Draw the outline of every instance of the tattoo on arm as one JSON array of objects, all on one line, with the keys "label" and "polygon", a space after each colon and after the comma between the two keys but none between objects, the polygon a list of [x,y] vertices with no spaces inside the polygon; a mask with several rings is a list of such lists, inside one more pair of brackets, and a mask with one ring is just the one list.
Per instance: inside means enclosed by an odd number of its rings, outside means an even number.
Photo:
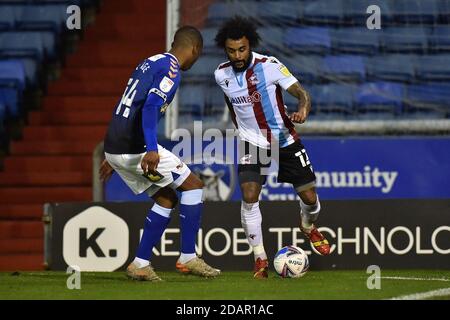
[{"label": "tattoo on arm", "polygon": [[311,108],[311,99],[309,93],[303,88],[299,82],[296,82],[287,89],[288,93],[290,94],[299,100],[299,107],[306,107],[309,112]]}]

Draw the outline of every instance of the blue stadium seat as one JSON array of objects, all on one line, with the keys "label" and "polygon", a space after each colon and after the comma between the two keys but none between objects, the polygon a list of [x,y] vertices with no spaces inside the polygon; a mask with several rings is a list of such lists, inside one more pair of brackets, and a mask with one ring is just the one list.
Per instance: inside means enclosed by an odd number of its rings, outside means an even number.
[{"label": "blue stadium seat", "polygon": [[408,115],[421,118],[425,117],[428,118],[443,118],[450,115],[450,106],[448,102],[450,101],[450,84],[434,83],[435,84],[419,85],[412,85],[407,87],[407,95],[406,102]]},{"label": "blue stadium seat", "polygon": [[283,37],[284,29],[276,27],[263,27],[258,29],[258,34],[260,35],[261,39],[258,52],[265,54],[274,54],[273,51],[279,52],[281,50],[283,43]]},{"label": "blue stadium seat", "polygon": [[216,45],[214,40],[217,33],[217,29],[215,28],[206,28],[200,31],[203,37],[203,45],[204,43],[203,52],[205,54],[216,54],[220,53],[223,54],[223,50],[219,49]]},{"label": "blue stadium seat", "polygon": [[445,23],[447,24],[450,23],[450,1],[448,0],[436,0],[440,19]]},{"label": "blue stadium seat", "polygon": [[409,82],[414,80],[415,74],[415,68],[417,56],[408,54],[394,54],[390,55],[385,55],[373,57],[368,59],[366,64],[367,68],[367,75],[370,80],[377,80],[396,81]]},{"label": "blue stadium seat", "polygon": [[17,87],[20,91],[24,90],[26,83],[26,77],[24,67],[20,60],[0,60],[0,84]]},{"label": "blue stadium seat", "polygon": [[402,84],[386,82],[377,82],[373,83],[366,83],[359,86],[355,95],[355,102],[360,117],[367,119],[383,119],[394,118],[394,116],[401,113],[403,98],[404,100],[404,89]]},{"label": "blue stadium seat", "polygon": [[14,28],[16,20],[16,13],[15,6],[5,5],[0,5],[0,31],[11,30]]},{"label": "blue stadium seat", "polygon": [[264,1],[263,3],[257,4],[257,9],[258,19],[269,21],[271,25],[284,25],[295,24],[301,13],[302,6],[297,3],[290,1]]},{"label": "blue stadium seat", "polygon": [[331,41],[329,31],[329,29],[325,27],[293,27],[287,29],[284,35],[283,42],[285,46],[289,48],[303,53],[307,52],[312,53],[324,54],[330,51],[331,47]]},{"label": "blue stadium seat", "polygon": [[450,58],[450,54],[441,54],[439,55],[435,55],[425,56],[419,57],[416,66],[416,73],[418,78],[423,81],[450,81],[450,63],[449,65]]},{"label": "blue stadium seat", "polygon": [[6,107],[6,114],[8,118],[18,118],[20,115],[20,101],[19,103],[20,96],[18,88],[17,88],[13,86],[9,86],[3,85],[0,82],[0,100]]},{"label": "blue stadium seat", "polygon": [[253,2],[241,2],[243,3],[235,2],[229,2],[225,3],[223,2],[216,2],[209,5],[208,10],[208,17],[207,19],[208,25],[216,26],[222,24],[226,20],[236,15],[241,15],[246,13],[250,15],[251,12],[258,12],[258,4],[252,1]]},{"label": "blue stadium seat", "polygon": [[56,58],[57,58],[56,43],[56,38],[53,32],[45,31],[41,31],[41,37],[43,44],[45,52],[46,57],[52,59],[52,60]]},{"label": "blue stadium seat", "polygon": [[31,84],[29,85],[34,86],[37,84],[37,79],[40,68],[40,66],[35,59],[27,58],[22,58],[20,59],[19,59],[22,63],[24,67],[27,81],[27,84]]},{"label": "blue stadium seat", "polygon": [[323,77],[328,80],[333,81],[363,81],[365,78],[365,66],[363,58],[361,56],[351,55],[344,55],[342,56],[326,56],[323,61],[324,67],[323,65],[324,71]]},{"label": "blue stadium seat", "polygon": [[404,27],[402,28],[390,28],[382,29],[382,40],[384,48],[387,52],[394,52],[398,53],[403,52],[416,52],[423,53],[427,51],[428,45],[428,36],[431,32],[427,28],[417,27]]},{"label": "blue stadium seat", "polygon": [[353,104],[353,98],[355,89],[352,85],[331,84],[326,85],[318,85],[311,87],[310,93],[312,98],[313,103],[317,108],[317,118],[326,118],[337,119],[354,115]]},{"label": "blue stadium seat", "polygon": [[343,4],[343,0],[315,0],[317,1],[306,2],[304,5],[302,21],[312,24],[333,24],[338,23],[343,20],[344,15]]},{"label": "blue stadium seat", "polygon": [[184,79],[195,82],[208,81],[215,83],[214,72],[219,65],[221,63],[226,61],[226,58],[221,56],[202,56],[186,74]]},{"label": "blue stadium seat", "polygon": [[319,82],[321,81],[321,77],[323,73],[323,61],[322,57],[313,55],[300,55],[294,59],[295,63],[290,70],[293,75],[303,83],[306,82],[306,83]]},{"label": "blue stadium seat", "polygon": [[401,23],[409,23],[413,24],[416,23],[418,24],[423,23],[428,24],[433,23],[437,21],[439,15],[438,6],[435,0],[417,1],[419,0],[396,0],[391,2],[392,10],[393,15],[395,20]]},{"label": "blue stadium seat", "polygon": [[0,34],[0,56],[7,57],[32,57],[37,59],[38,61],[42,61],[44,56],[44,47],[41,34],[38,32],[6,32]]},{"label": "blue stadium seat", "polygon": [[347,53],[356,53],[369,55],[378,54],[380,47],[380,41],[381,31],[377,30],[371,30],[364,28],[341,28],[337,29],[331,30],[332,42],[333,50],[340,52]]},{"label": "blue stadium seat", "polygon": [[20,116],[20,98],[25,87],[25,75],[24,68],[21,62],[13,60],[2,60],[0,63],[0,99],[6,107],[6,113],[8,117],[17,118]]},{"label": "blue stadium seat", "polygon": [[450,51],[450,26],[444,25],[439,25],[435,26],[431,36],[429,36],[429,44],[430,48],[434,51]]},{"label": "blue stadium seat", "polygon": [[230,13],[227,11],[227,7],[225,3],[216,2],[209,5],[208,10],[207,21],[208,19],[209,24],[220,23],[224,21],[228,17]]},{"label": "blue stadium seat", "polygon": [[18,24],[18,27],[23,30],[49,30],[53,31],[58,34],[62,31],[63,25],[66,19],[67,14],[66,13],[67,6],[55,4],[56,5],[34,5],[26,6],[23,11],[21,17],[19,17],[20,21]]},{"label": "blue stadium seat", "polygon": [[182,85],[180,88],[180,107],[179,111],[181,115],[186,114],[192,115],[193,117],[198,119],[202,116],[206,103],[206,90],[204,86],[200,85]]}]

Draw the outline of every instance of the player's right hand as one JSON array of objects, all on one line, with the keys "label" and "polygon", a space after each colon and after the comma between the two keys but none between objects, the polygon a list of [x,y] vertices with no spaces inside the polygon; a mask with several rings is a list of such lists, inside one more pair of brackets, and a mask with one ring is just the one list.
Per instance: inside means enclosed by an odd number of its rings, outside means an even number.
[{"label": "player's right hand", "polygon": [[114,171],[114,170],[109,163],[108,163],[106,159],[104,159],[101,165],[99,170],[100,180],[105,181],[106,181],[110,178]]},{"label": "player's right hand", "polygon": [[156,170],[159,163],[160,159],[159,155],[157,151],[150,151],[145,154],[141,162],[141,167],[143,170],[145,175],[149,175],[147,174],[152,173],[154,174]]}]

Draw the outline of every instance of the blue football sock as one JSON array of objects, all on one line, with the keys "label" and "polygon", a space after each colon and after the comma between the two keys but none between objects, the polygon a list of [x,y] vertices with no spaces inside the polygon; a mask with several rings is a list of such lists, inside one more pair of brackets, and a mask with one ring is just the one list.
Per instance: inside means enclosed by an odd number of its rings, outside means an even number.
[{"label": "blue football sock", "polygon": [[152,251],[153,247],[159,243],[161,237],[170,221],[170,213],[172,209],[165,208],[160,206],[155,203],[151,210],[147,216],[145,222],[144,231],[138,248],[136,257],[146,260],[150,260],[152,255]]},{"label": "blue football sock", "polygon": [[201,217],[203,207],[202,198],[203,189],[196,189],[194,190],[186,191],[182,192],[180,204],[180,216],[181,238],[181,252],[187,254],[191,253],[195,253],[196,236],[200,227]]}]

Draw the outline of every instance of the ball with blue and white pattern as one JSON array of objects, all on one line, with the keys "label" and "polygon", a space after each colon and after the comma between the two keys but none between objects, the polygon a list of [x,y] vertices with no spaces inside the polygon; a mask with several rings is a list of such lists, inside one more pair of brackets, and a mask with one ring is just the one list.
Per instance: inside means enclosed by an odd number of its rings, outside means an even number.
[{"label": "ball with blue and white pattern", "polygon": [[301,248],[294,246],[285,246],[278,251],[274,258],[274,267],[276,271],[281,277],[286,278],[297,278],[301,277],[306,274],[309,267],[309,260],[307,255]]}]

